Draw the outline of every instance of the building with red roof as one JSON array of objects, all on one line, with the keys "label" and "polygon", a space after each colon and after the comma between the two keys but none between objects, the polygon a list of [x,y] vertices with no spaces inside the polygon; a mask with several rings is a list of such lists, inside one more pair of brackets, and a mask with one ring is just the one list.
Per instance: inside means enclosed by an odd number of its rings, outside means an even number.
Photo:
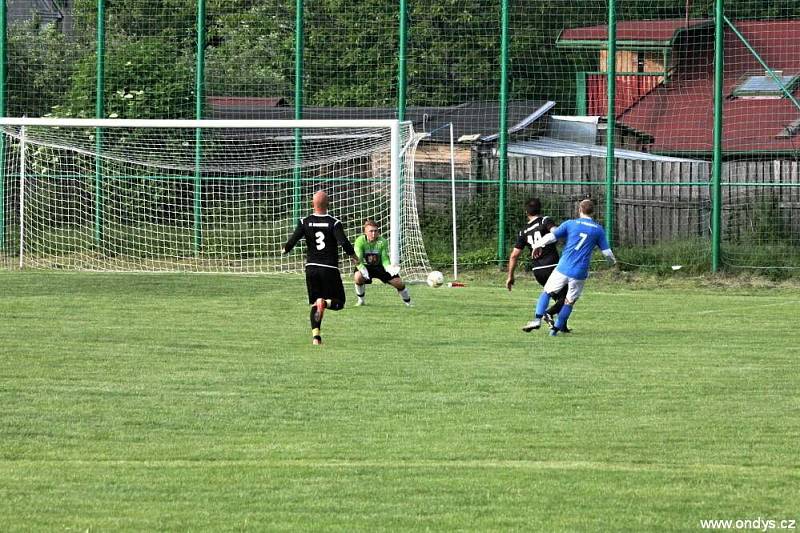
[{"label": "building with red roof", "polygon": [[[617,58],[617,121],[640,134],[640,148],[659,153],[701,156],[711,153],[713,132],[714,30],[712,21],[697,19],[675,19],[655,21],[628,21],[620,23],[617,30],[619,52]],[[737,21],[733,24],[755,54],[748,49],[748,45],[727,25],[725,30],[723,126],[723,149],[727,155],[763,154],[773,158],[777,154],[796,154],[800,148],[800,48],[800,20],[770,20],[766,21]],[[557,46],[600,50],[599,71],[605,71],[607,26],[565,29],[558,38]],[[605,74],[597,73],[584,76],[585,84],[579,86],[578,105],[586,115],[605,115],[607,96]],[[770,68],[765,70],[758,57]]]}]

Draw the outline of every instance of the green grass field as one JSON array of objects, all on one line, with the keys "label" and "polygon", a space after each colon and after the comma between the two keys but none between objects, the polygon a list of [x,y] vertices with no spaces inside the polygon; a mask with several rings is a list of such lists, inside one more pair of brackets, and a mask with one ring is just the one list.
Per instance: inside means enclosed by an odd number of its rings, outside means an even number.
[{"label": "green grass field", "polygon": [[538,286],[521,276],[513,294],[504,290],[502,273],[477,279],[463,289],[411,287],[416,307],[407,310],[389,287],[369,287],[367,307],[325,313],[322,347],[310,346],[304,281],[300,276],[232,276],[0,272],[3,291],[0,327],[0,520],[1,531],[240,530],[290,530],[699,531],[701,519],[800,519],[800,298],[796,287],[761,287],[683,281],[591,279],[571,321],[574,334],[550,339],[545,332],[521,333]]}]

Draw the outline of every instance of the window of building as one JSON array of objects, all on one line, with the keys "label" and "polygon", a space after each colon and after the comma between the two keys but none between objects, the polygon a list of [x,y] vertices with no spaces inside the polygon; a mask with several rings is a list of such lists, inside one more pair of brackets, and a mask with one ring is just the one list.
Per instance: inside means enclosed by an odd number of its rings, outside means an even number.
[{"label": "window of building", "polygon": [[773,71],[774,76],[767,73],[756,75],[749,75],[733,90],[733,97],[752,98],[781,98],[786,96],[784,91],[781,87],[782,84],[790,93],[796,88],[798,81],[800,81],[800,75],[789,75],[785,74],[781,71]]}]

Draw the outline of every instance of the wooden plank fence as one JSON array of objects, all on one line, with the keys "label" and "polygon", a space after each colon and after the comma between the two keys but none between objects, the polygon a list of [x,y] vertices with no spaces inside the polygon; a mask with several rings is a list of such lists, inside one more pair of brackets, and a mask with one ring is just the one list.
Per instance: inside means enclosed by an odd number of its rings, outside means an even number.
[{"label": "wooden plank fence", "polygon": [[773,161],[739,161],[726,163],[723,168],[723,207],[722,214],[725,239],[734,240],[749,238],[756,232],[771,231],[777,235],[800,236],[800,162],[796,160],[775,160]]},{"label": "wooden plank fence", "polygon": [[[710,166],[707,162],[691,162],[617,159],[614,196],[615,222],[614,234],[616,244],[643,246],[671,240],[708,236],[711,205],[709,186]],[[512,188],[515,182],[544,182],[530,190],[540,195],[552,195],[561,199],[564,207],[559,214],[561,218],[575,216],[575,206],[582,198],[591,197],[597,201],[601,219],[605,200],[605,159],[591,156],[548,158],[512,158],[509,165],[509,184]],[[696,185],[692,183],[703,183],[707,185]]]},{"label": "wooden plank fence", "polygon": [[[711,234],[711,164],[705,161],[645,160],[617,159],[614,198],[615,218],[614,241],[623,245],[646,246],[668,241],[698,238],[709,239]],[[722,211],[723,239],[733,241],[749,238],[756,230],[770,224],[786,234],[800,235],[800,160],[766,160],[762,161],[724,161],[722,181],[723,206]],[[605,159],[591,156],[567,157],[513,157],[509,159],[508,177],[509,197],[518,200],[527,196],[539,196],[551,210],[552,216],[562,219],[574,216],[576,203],[587,197],[594,198],[599,205],[602,219],[605,194]],[[420,204],[432,207],[449,206],[449,183],[436,183],[416,192],[422,199]],[[487,158],[469,172],[475,178],[496,182],[499,174],[497,160]],[[496,183],[463,185],[457,188],[458,201],[471,198],[481,191],[496,190]],[[424,198],[435,184],[436,197]],[[518,208],[509,204],[509,210]]]}]

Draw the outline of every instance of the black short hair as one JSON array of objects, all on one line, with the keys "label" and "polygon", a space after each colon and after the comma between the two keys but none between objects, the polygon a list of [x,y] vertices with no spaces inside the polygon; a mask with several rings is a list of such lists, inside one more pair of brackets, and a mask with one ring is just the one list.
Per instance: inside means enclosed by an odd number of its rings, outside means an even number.
[{"label": "black short hair", "polygon": [[526,204],[526,210],[527,214],[532,216],[534,215],[541,214],[541,203],[540,199],[536,198],[530,198]]}]

